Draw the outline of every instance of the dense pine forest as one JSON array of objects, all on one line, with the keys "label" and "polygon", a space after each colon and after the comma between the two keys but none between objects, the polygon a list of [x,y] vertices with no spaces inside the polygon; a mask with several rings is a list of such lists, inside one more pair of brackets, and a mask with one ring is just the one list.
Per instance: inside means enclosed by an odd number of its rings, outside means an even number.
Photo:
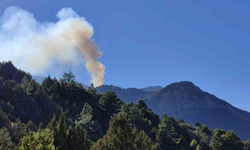
[{"label": "dense pine forest", "polygon": [[159,116],[152,111],[142,99],[136,103],[125,103],[117,97],[116,92],[108,91],[103,94],[99,94],[96,89],[92,86],[87,89],[83,88],[82,84],[77,82],[74,75],[70,72],[64,73],[60,79],[53,79],[49,76],[40,84],[33,80],[31,75],[23,71],[18,69],[10,62],[1,62],[0,68],[0,150],[65,150],[105,150],[246,150],[250,149],[250,140],[243,141],[232,131],[226,131],[222,129],[211,130],[205,124],[203,125],[198,122],[193,125],[188,124],[182,119],[176,120],[167,114]]}]

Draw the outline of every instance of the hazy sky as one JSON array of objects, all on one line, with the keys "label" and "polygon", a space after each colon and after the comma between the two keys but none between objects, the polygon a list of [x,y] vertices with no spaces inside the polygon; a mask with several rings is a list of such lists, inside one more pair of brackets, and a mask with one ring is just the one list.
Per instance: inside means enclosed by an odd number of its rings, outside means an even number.
[{"label": "hazy sky", "polygon": [[[171,83],[179,81],[191,81],[203,90],[213,94],[239,108],[250,111],[250,36],[250,1],[244,0],[212,0],[206,1],[194,0],[190,1],[158,0],[128,0],[124,1],[112,0],[59,0],[0,0],[0,14],[2,15],[5,9],[10,6],[18,6],[31,12],[38,21],[43,22],[47,21],[52,22],[58,21],[55,15],[62,7],[70,7],[94,26],[94,34],[93,39],[99,46],[104,55],[99,60],[106,66],[104,84],[111,84],[123,87],[135,87],[139,88],[152,85],[158,85],[165,86]],[[77,80],[89,85],[90,77],[83,64],[74,67],[67,65],[57,67],[50,70],[50,74],[59,76],[64,72],[71,70],[76,76]]]}]

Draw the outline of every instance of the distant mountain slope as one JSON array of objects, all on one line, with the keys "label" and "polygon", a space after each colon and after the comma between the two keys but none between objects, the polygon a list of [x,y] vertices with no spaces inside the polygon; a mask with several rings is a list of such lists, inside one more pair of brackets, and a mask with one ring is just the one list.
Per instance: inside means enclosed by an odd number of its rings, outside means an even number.
[{"label": "distant mountain slope", "polygon": [[218,128],[222,128],[228,130],[232,130],[236,132],[242,139],[250,138],[249,128],[250,126],[250,113],[236,108],[225,101],[220,99],[215,96],[203,91],[192,83],[184,81],[185,82],[180,82],[171,84],[149,96],[145,100],[145,101],[151,109],[155,112],[160,115],[167,114],[168,116],[172,116],[177,119],[183,118],[186,123],[193,124],[197,121],[208,126],[213,129]]},{"label": "distant mountain slope", "polygon": [[148,86],[150,87],[141,88],[141,90],[149,92],[152,92],[157,91],[162,89],[164,87],[158,86]]},{"label": "distant mountain slope", "polygon": [[144,91],[140,89],[132,88],[127,88],[127,89],[116,86],[110,85],[104,85],[97,88],[97,90],[98,93],[105,93],[107,91],[113,91],[117,94],[119,98],[123,100],[123,101],[128,103],[132,102],[136,102],[140,99],[143,99],[148,92]]},{"label": "distant mountain slope", "polygon": [[182,82],[174,83],[167,86],[162,89],[155,92],[146,92],[141,89],[131,88],[125,89],[120,87],[109,85],[104,85],[97,88],[97,92],[101,93],[105,93],[107,91],[114,91],[118,96],[121,99],[125,102],[132,102],[136,103],[139,99],[143,99],[152,110],[156,113],[161,116],[166,113],[169,116],[173,116],[176,120],[181,118],[185,120],[185,122],[193,125],[194,123],[199,122],[208,126],[213,129],[218,128],[222,128],[228,130],[232,130],[238,134],[243,140],[250,138],[249,127],[250,129],[250,113],[239,109],[231,105],[225,101],[220,99],[213,95],[203,91],[192,83],[193,82],[184,81]]}]

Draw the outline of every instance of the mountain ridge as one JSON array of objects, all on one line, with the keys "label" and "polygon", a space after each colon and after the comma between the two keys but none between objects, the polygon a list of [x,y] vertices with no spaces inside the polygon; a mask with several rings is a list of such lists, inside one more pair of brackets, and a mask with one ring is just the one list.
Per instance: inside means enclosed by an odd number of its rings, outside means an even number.
[{"label": "mountain ridge", "polygon": [[140,89],[148,92],[152,92],[160,90],[164,87],[161,86],[147,86],[149,87],[141,88]]},{"label": "mountain ridge", "polygon": [[[197,86],[193,83],[189,81],[182,81],[178,82],[172,83],[158,90],[154,91],[140,89],[134,88],[122,88],[118,86],[108,85],[104,85],[96,88],[98,93],[104,93],[107,91],[114,91],[118,96],[122,100],[127,103],[136,103],[139,99],[143,99],[145,101],[149,108],[159,115],[167,114],[168,116],[172,116],[176,119],[184,119],[188,124],[193,124],[197,121],[208,126],[213,129],[218,128],[223,128],[227,130],[231,130],[235,131],[238,135],[244,139],[250,138],[250,135],[245,133],[247,126],[250,126],[250,114],[248,111],[242,110],[219,98],[214,95],[209,93],[202,90]],[[149,89],[157,86],[148,86]],[[244,129],[241,131],[237,128]],[[219,119],[221,118],[226,118],[223,120]],[[243,124],[240,126],[236,124]],[[88,86],[85,86],[86,89]],[[245,125],[244,127],[241,126]]]},{"label": "mountain ridge", "polygon": [[214,95],[204,91],[189,81],[182,81],[170,84],[159,90],[154,92],[150,92],[142,91],[141,89],[131,88],[126,89],[115,86],[104,86],[101,91],[98,87],[96,91],[103,93],[106,91],[112,91],[116,92],[119,98],[125,102],[131,102],[136,103],[138,99],[143,99],[146,103],[150,109],[151,109],[157,114],[161,116],[164,114],[174,117],[176,119],[184,119],[186,123],[193,124],[198,121],[199,122],[207,125],[213,129],[218,128],[223,128],[227,130],[232,130],[236,132],[241,138],[246,139],[250,137],[250,134],[245,133],[250,125],[250,113],[244,110],[242,110],[232,105],[224,100],[220,99]]}]

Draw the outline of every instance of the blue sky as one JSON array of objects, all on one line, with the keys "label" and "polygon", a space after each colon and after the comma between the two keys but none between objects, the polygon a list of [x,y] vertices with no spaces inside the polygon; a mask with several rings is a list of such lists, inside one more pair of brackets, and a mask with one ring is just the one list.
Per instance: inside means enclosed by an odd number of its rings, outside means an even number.
[{"label": "blue sky", "polygon": [[[169,0],[131,0],[123,1],[111,0],[107,1],[99,0],[62,0],[58,1],[54,0],[43,0],[39,1],[33,0],[1,0],[0,5],[0,15],[8,6],[18,6],[34,14],[35,18],[41,22],[49,21],[54,22],[58,21],[55,15],[62,7],[70,7],[81,16],[83,16],[93,25],[95,32],[93,39],[99,46],[104,55],[99,60],[106,66],[105,79],[104,84],[111,84],[123,87],[135,87],[140,88],[152,85],[158,85],[165,86],[171,83],[181,81],[191,81],[203,90],[213,94],[239,108],[250,111],[250,50],[250,22],[249,18],[250,14],[250,1],[242,0],[218,0],[202,1],[198,0],[188,1],[181,0],[177,1]],[[73,71],[77,79],[85,84],[89,84],[90,77],[83,64],[74,67],[66,65],[51,69],[50,73],[58,76],[69,70]]]}]

